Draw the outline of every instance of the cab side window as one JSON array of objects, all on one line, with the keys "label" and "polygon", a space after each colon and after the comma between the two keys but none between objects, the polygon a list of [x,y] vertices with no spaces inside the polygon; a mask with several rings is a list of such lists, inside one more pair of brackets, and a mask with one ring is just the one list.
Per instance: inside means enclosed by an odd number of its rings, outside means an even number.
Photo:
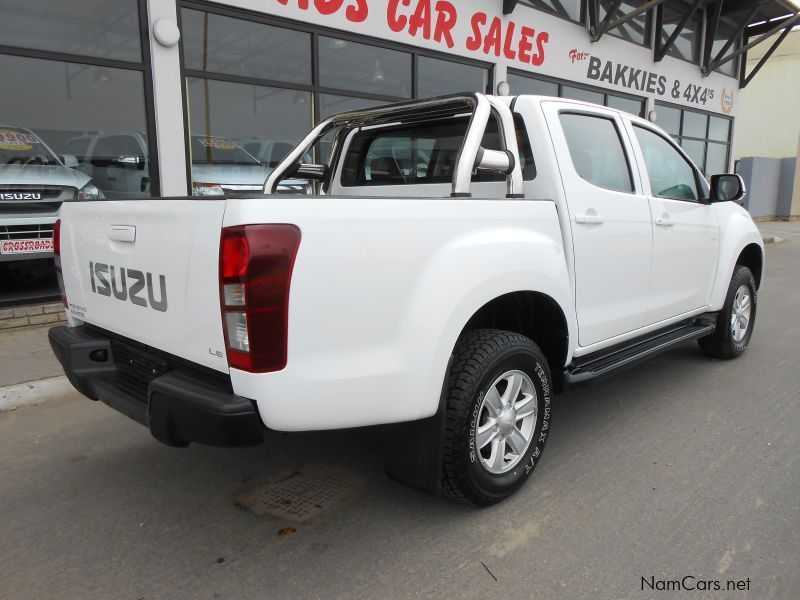
[{"label": "cab side window", "polygon": [[559,117],[574,167],[580,177],[598,187],[623,192],[633,192],[634,188],[629,166],[618,130],[613,119],[597,115],[590,115],[578,113],[561,113]]},{"label": "cab side window", "polygon": [[699,197],[696,170],[671,143],[656,133],[646,128],[635,125],[634,130],[644,158],[653,195],[664,198],[691,201],[699,201]]}]

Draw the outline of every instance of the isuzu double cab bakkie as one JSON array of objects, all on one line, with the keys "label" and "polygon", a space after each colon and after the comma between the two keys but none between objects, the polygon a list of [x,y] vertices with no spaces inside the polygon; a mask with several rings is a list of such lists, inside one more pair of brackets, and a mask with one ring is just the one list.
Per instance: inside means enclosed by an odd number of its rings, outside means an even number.
[{"label": "isuzu double cab bakkie", "polygon": [[[714,175],[709,184],[677,144],[652,123],[612,109],[569,100],[530,96],[504,97],[464,94],[339,114],[320,123],[270,174],[262,197],[193,198],[67,202],[61,209],[55,244],[70,324],[50,330],[50,342],[71,383],[87,397],[104,402],[149,428],[155,438],[174,447],[198,443],[225,446],[260,445],[267,429],[288,432],[386,425],[386,471],[402,482],[481,505],[495,503],[517,490],[533,471],[551,434],[552,395],[635,364],[677,344],[696,339],[704,355],[728,360],[742,354],[750,342],[764,269],[763,242],[748,213],[737,202],[745,191],[738,175]],[[312,178],[319,194],[306,196],[273,193],[285,178]],[[333,133],[332,149],[325,165],[300,162],[322,138]]]}]

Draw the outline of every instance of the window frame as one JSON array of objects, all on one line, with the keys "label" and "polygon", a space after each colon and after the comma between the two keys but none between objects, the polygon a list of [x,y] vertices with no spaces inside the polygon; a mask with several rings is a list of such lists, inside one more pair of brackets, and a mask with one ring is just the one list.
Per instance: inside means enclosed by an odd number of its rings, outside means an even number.
[{"label": "window frame", "polygon": [[[623,137],[620,127],[625,131],[624,122],[618,115],[605,115],[598,112],[573,108],[565,108],[557,110],[557,115],[562,134],[568,150],[573,167],[576,173],[582,180],[595,187],[605,191],[632,195],[637,196],[642,195],[642,191],[637,186],[637,182],[633,168],[631,153],[634,149],[630,144],[626,146],[625,141],[627,137]],[[568,114],[603,119],[611,122],[617,134],[626,164],[631,188],[629,191],[610,188],[605,187],[587,179],[578,173],[561,120],[562,114]]]}]

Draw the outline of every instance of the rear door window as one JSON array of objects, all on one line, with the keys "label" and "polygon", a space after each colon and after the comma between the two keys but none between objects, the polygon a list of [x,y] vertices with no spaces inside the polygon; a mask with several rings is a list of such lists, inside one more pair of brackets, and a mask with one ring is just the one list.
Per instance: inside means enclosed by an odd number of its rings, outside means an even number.
[{"label": "rear door window", "polygon": [[615,121],[611,118],[598,115],[590,115],[579,113],[561,113],[559,117],[575,170],[581,178],[599,187],[611,190],[625,192],[633,192],[634,188],[630,169]]}]

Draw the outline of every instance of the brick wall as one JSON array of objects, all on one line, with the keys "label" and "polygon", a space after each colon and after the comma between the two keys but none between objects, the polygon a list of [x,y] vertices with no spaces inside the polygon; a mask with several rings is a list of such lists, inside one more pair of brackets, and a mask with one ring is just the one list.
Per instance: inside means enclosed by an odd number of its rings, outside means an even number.
[{"label": "brick wall", "polygon": [[63,306],[60,302],[54,303],[32,305],[10,308],[0,308],[0,330],[29,326],[48,324],[53,324],[66,321],[66,314]]}]

